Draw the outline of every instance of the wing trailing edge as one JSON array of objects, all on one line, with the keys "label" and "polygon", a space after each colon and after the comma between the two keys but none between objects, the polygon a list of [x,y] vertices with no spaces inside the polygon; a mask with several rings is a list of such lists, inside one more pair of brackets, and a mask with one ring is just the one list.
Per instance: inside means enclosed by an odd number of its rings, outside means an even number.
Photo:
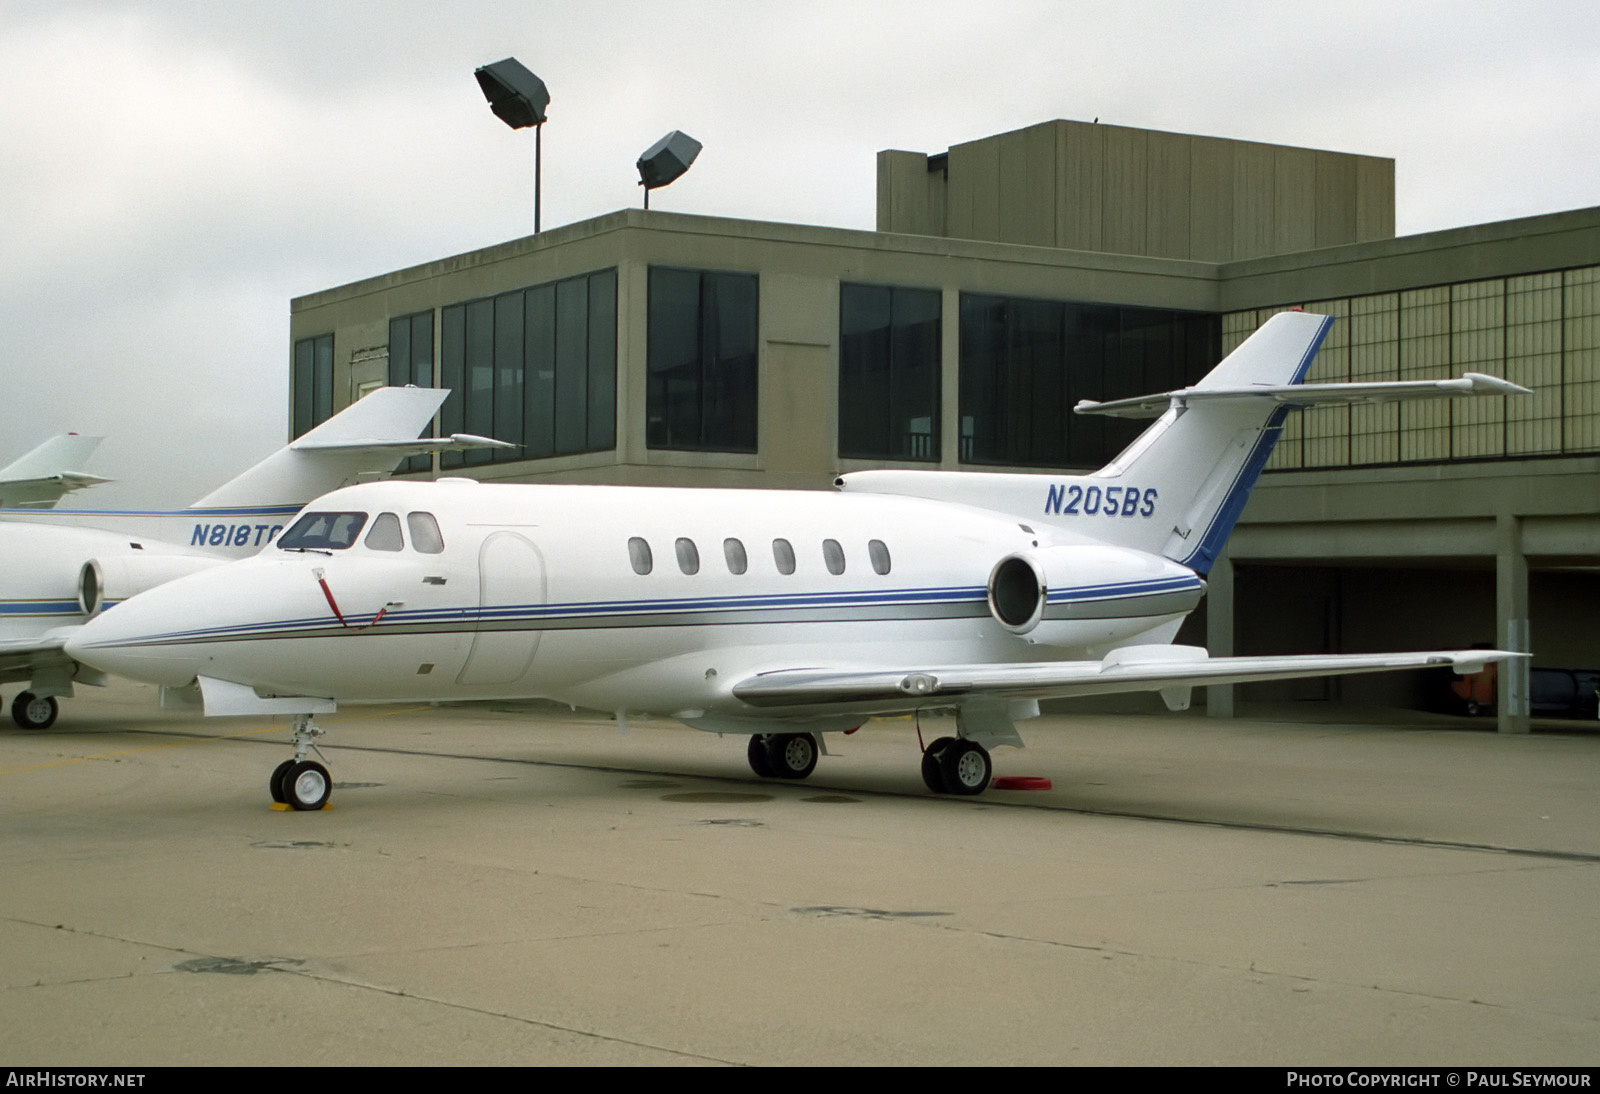
[{"label": "wing trailing edge", "polygon": [[924,707],[957,706],[976,700],[1052,699],[1137,692],[1169,692],[1190,687],[1447,666],[1461,675],[1479,671],[1485,664],[1528,655],[1496,650],[1473,650],[1246,657],[1210,657],[1203,648],[1184,646],[1137,646],[1116,650],[1100,661],[884,667],[865,670],[818,668],[781,670],[757,674],[734,685],[733,696],[756,708],[852,705],[890,712]]}]

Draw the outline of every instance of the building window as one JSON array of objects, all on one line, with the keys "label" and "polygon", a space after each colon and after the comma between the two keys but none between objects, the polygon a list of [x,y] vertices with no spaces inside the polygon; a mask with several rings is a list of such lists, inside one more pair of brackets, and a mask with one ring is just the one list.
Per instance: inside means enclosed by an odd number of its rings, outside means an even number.
[{"label": "building window", "polygon": [[[388,385],[434,388],[434,313],[430,310],[410,315],[391,319],[389,328]],[[431,470],[431,456],[424,454],[409,457],[398,466],[399,473]],[[435,435],[430,428],[428,435]]]},{"label": "building window", "polygon": [[[1472,460],[1493,460],[1600,451],[1600,284],[1600,268],[1591,266],[1302,303],[1307,311],[1337,318],[1306,376],[1306,382],[1410,380],[1456,376],[1468,371],[1496,374],[1531,389],[1532,394],[1504,399],[1471,399],[1313,407],[1289,416],[1267,469],[1325,468]],[[1234,312],[1225,317],[1224,348],[1231,352],[1278,308]]]},{"label": "building window", "polygon": [[931,462],[940,459],[939,439],[941,356],[941,295],[939,291],[843,283],[840,296],[839,456],[854,458],[875,458]]},{"label": "building window", "polygon": [[650,448],[740,452],[757,451],[758,382],[757,339],[758,280],[756,275],[653,267],[649,270],[648,369],[646,441]]},{"label": "building window", "polygon": [[1108,463],[1147,423],[1114,418],[1074,416],[1071,409],[1081,399],[1108,400],[1182,388],[1203,376],[1220,358],[1221,324],[1216,315],[1167,310],[964,294],[961,299],[960,332],[961,461],[971,463],[1096,468]]},{"label": "building window", "polygon": [[440,311],[440,385],[452,389],[440,413],[441,430],[490,436],[518,444],[520,448],[442,453],[440,467],[449,468],[607,450],[615,447],[616,359],[616,271],[611,269],[447,307]]},{"label": "building window", "polygon": [[296,341],[294,345],[292,371],[292,436],[298,437],[330,418],[333,413],[333,335],[330,333]]}]

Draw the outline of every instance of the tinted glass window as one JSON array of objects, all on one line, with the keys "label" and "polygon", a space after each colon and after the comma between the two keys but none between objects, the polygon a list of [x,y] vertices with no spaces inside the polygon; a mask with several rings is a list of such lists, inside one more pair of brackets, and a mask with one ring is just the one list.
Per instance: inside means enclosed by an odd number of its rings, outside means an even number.
[{"label": "tinted glass window", "polygon": [[675,543],[676,554],[679,567],[682,573],[689,575],[697,573],[700,565],[697,547],[691,539],[685,538],[678,538]]},{"label": "tinted glass window", "polygon": [[291,381],[293,390],[293,432],[297,437],[330,418],[333,412],[333,334],[317,336],[295,342]]},{"label": "tinted glass window", "polygon": [[823,542],[823,552],[825,564],[829,572],[836,575],[842,574],[845,570],[845,558],[843,550],[838,541],[826,538]]},{"label": "tinted glass window", "polygon": [[364,541],[364,545],[370,549],[384,551],[402,551],[404,546],[400,523],[397,515],[393,513],[382,513],[374,522]]},{"label": "tinted glass window", "polygon": [[[434,387],[433,347],[434,343],[434,313],[430,310],[390,320],[388,382],[392,386],[415,385],[419,387]],[[407,458],[400,466],[398,472],[429,471],[432,465],[432,454],[421,454]],[[431,422],[426,435],[434,435]]]},{"label": "tinted glass window", "polygon": [[757,321],[758,281],[755,275],[652,267],[649,272],[646,437],[651,448],[755,452],[757,437]]},{"label": "tinted glass window", "polygon": [[839,455],[846,457],[936,461],[940,456],[937,428],[940,413],[941,295],[939,291],[847,284],[841,286],[839,392]]},{"label": "tinted glass window", "polygon": [[883,541],[875,539],[868,543],[870,561],[874,572],[880,575],[885,575],[889,573],[891,568],[891,560],[889,550]]},{"label": "tinted glass window", "polygon": [[277,539],[277,545],[283,549],[338,550],[348,548],[355,542],[368,518],[365,512],[314,512],[305,514]]},{"label": "tinted glass window", "polygon": [[411,537],[413,548],[420,553],[434,554],[443,552],[444,546],[441,532],[433,515],[427,512],[414,512],[407,515],[407,522]]},{"label": "tinted glass window", "polygon": [[744,546],[741,541],[735,538],[729,538],[724,540],[724,550],[726,562],[730,572],[734,574],[744,574],[748,567],[748,560]]},{"label": "tinted glass window", "polygon": [[1217,315],[1159,309],[963,294],[960,307],[960,458],[962,462],[1071,467],[1102,467],[1142,430],[1145,422],[1072,414],[1072,407],[1081,399],[1107,400],[1180,388],[1201,378],[1220,356],[1221,326]]},{"label": "tinted glass window", "polygon": [[774,539],[773,544],[774,563],[781,574],[794,574],[796,567],[796,560],[793,548],[789,541],[785,539]]},{"label": "tinted glass window", "polygon": [[631,566],[636,574],[647,575],[653,570],[653,559],[651,549],[647,541],[640,537],[631,537],[628,542],[628,547]]},{"label": "tinted glass window", "polygon": [[446,468],[491,462],[515,461],[607,449],[615,446],[616,338],[616,270],[605,270],[440,309],[440,384],[452,389],[440,412],[441,427],[448,432],[465,431],[487,434],[520,444],[520,448],[441,453],[440,466]]}]

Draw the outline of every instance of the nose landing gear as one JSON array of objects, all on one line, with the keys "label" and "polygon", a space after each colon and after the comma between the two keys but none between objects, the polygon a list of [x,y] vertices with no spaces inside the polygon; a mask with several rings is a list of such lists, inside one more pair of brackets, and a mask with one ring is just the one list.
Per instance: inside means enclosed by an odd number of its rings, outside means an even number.
[{"label": "nose landing gear", "polygon": [[295,715],[293,726],[294,757],[278,765],[268,780],[275,808],[299,811],[312,811],[325,808],[331,794],[332,781],[326,766],[306,757],[313,748],[326,761],[326,757],[315,744],[315,739],[326,732],[316,725],[309,714]]}]

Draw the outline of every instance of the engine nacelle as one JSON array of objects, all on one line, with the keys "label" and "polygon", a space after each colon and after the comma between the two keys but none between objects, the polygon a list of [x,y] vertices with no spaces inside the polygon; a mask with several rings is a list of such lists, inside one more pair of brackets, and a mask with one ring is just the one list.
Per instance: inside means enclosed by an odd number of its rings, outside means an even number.
[{"label": "engine nacelle", "polygon": [[96,616],[107,606],[172,580],[224,563],[229,559],[198,555],[150,553],[107,558],[93,558],[84,563],[79,572],[78,589],[78,605],[87,618]]},{"label": "engine nacelle", "polygon": [[1091,645],[1130,637],[1191,610],[1204,595],[1204,582],[1190,569],[1164,558],[1119,547],[1075,545],[1021,551],[1004,557],[993,568],[988,583],[988,606],[995,620],[1009,632],[1048,645]]}]

